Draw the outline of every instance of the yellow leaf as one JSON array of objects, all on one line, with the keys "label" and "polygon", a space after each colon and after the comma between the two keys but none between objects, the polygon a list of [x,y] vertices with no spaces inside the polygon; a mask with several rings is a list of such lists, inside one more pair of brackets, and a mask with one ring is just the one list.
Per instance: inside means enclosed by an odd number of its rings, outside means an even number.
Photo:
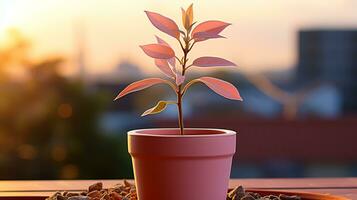
[{"label": "yellow leaf", "polygon": [[192,4],[187,8],[186,13],[186,15],[188,19],[189,23],[189,25],[190,27],[193,21],[193,4]]},{"label": "yellow leaf", "polygon": [[187,19],[186,15],[186,11],[182,8],[181,7],[182,15],[182,23],[186,29],[186,20],[187,22],[186,17]]},{"label": "yellow leaf", "polygon": [[151,114],[156,114],[161,112],[166,109],[167,105],[170,104],[174,104],[177,102],[169,101],[159,101],[155,106],[145,111],[141,116],[145,116]]}]

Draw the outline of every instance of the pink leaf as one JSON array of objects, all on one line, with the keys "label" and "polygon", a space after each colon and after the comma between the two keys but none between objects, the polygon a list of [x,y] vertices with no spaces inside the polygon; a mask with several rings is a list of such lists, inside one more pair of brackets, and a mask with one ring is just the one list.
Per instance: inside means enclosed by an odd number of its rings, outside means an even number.
[{"label": "pink leaf", "polygon": [[169,64],[174,68],[175,68],[176,62],[176,61],[175,57],[168,59]]},{"label": "pink leaf", "polygon": [[194,38],[196,42],[198,42],[210,39],[221,38],[226,38],[223,36],[211,33],[204,32],[200,32],[195,34],[195,38]]},{"label": "pink leaf", "polygon": [[129,85],[123,90],[122,90],[114,100],[116,100],[130,93],[145,89],[151,86],[161,83],[166,83],[166,81],[162,79],[158,78],[147,78],[149,79],[144,79],[133,83]]},{"label": "pink leaf", "polygon": [[157,39],[157,43],[160,44],[162,44],[170,47],[170,45],[165,41],[161,38],[155,35],[156,39]]},{"label": "pink leaf", "polygon": [[[158,44],[162,44],[167,46],[171,48],[171,46],[165,41],[159,37],[157,36],[155,36],[157,40]],[[173,57],[169,59],[168,58],[168,62],[169,62],[171,66],[175,67],[176,63],[176,59],[177,58]]]},{"label": "pink leaf", "polygon": [[154,26],[163,32],[175,38],[179,39],[180,33],[179,34],[179,29],[176,23],[171,19],[154,12],[146,11],[145,12],[149,19]]},{"label": "pink leaf", "polygon": [[182,84],[184,82],[185,78],[186,77],[177,72],[176,75],[176,85],[178,85],[178,86]]},{"label": "pink leaf", "polygon": [[175,54],[173,50],[168,46],[161,44],[150,44],[146,45],[142,45],[140,46],[147,55],[154,58],[161,59],[169,59],[175,57]]},{"label": "pink leaf", "polygon": [[203,22],[197,25],[193,30],[191,34],[192,34],[192,36],[196,34],[196,33],[203,32],[215,34],[219,34],[222,31],[228,26],[232,24],[220,21],[214,20],[209,21]]},{"label": "pink leaf", "polygon": [[242,100],[242,99],[236,87],[230,83],[216,78],[210,77],[202,77],[197,79],[196,80],[196,81],[200,81],[202,82],[215,92],[220,95],[226,98],[234,100]]},{"label": "pink leaf", "polygon": [[234,63],[222,58],[217,57],[213,57],[207,56],[205,57],[201,57],[194,60],[192,64],[195,66],[202,67],[207,67],[224,66],[237,66]]},{"label": "pink leaf", "polygon": [[161,59],[155,59],[155,65],[167,76],[171,78],[175,77],[175,75],[171,68],[170,67],[167,60]]},{"label": "pink leaf", "polygon": [[[215,35],[219,35],[219,33],[225,29],[225,28],[231,24],[224,22],[220,21],[216,21],[212,20],[213,21],[208,21],[201,23],[194,28],[191,34],[192,37],[196,40],[201,41],[212,38],[218,38],[213,36]],[[206,34],[206,38],[204,35],[201,34]]]}]

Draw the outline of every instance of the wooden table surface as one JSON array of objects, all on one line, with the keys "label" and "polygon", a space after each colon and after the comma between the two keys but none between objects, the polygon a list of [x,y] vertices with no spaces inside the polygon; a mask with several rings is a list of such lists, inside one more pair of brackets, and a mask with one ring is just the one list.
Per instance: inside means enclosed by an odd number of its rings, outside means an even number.
[{"label": "wooden table surface", "polygon": [[[299,191],[304,191],[321,193],[338,195],[357,200],[357,178],[295,178],[291,179],[232,179],[230,182],[230,188],[238,185],[242,185],[246,188],[271,189],[276,190]],[[0,181],[0,196],[46,196],[52,194],[56,191],[61,190],[83,190],[92,184],[99,181],[103,182],[105,188],[121,182],[121,180],[49,180],[47,181]]]}]

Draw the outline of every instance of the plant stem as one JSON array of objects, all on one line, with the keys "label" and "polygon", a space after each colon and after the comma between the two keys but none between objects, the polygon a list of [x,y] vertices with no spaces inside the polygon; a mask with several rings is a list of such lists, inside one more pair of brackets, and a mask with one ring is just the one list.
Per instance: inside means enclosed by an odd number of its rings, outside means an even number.
[{"label": "plant stem", "polygon": [[[177,103],[178,113],[178,117],[180,132],[181,135],[184,135],[184,124],[183,120],[182,103],[182,95],[183,97],[182,90],[182,85],[179,85],[177,92]],[[187,56],[192,47],[190,49],[189,46],[189,40],[187,37],[185,40],[185,47],[181,46],[184,54],[183,59],[183,63],[181,63],[182,67],[182,76],[186,75],[185,74],[186,67],[187,61]]]},{"label": "plant stem", "polygon": [[178,114],[178,118],[180,131],[180,135],[184,135],[184,127],[183,118],[182,105],[182,101],[181,86],[179,86],[179,89],[177,93],[177,100]]}]

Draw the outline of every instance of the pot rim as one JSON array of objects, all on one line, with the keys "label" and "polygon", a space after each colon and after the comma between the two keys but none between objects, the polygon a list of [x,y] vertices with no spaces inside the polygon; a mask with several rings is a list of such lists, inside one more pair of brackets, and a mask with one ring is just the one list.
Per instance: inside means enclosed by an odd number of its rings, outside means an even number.
[{"label": "pot rim", "polygon": [[192,130],[190,131],[198,130],[203,131],[201,130],[211,131],[215,131],[220,132],[222,133],[207,134],[187,135],[181,135],[177,134],[173,135],[165,134],[154,134],[138,133],[141,132],[159,130],[179,130],[179,128],[145,128],[143,129],[138,129],[132,130],[127,133],[130,136],[141,136],[152,137],[171,138],[192,138],[211,137],[221,137],[232,136],[237,135],[237,132],[232,130],[215,128],[185,128],[185,130]]}]

